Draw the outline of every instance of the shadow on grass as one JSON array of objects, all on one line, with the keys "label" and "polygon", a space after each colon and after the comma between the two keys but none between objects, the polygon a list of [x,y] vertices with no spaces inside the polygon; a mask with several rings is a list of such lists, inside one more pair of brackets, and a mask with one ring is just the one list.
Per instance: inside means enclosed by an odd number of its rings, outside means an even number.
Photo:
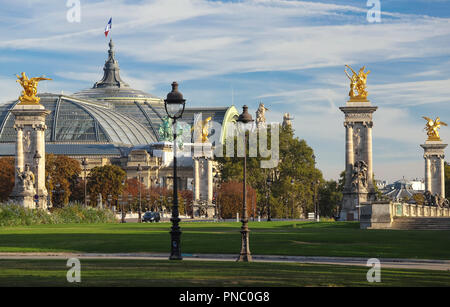
[{"label": "shadow on grass", "polygon": [[419,286],[447,286],[450,282],[450,276],[447,272],[439,271],[383,269],[381,277],[381,283],[368,283],[366,277],[367,267],[359,267],[286,263],[246,263],[203,261],[179,261],[175,262],[147,260],[92,260],[82,259],[81,264],[81,283],[68,283],[66,279],[67,268],[65,260],[8,260],[0,262],[0,286],[66,286],[70,287],[97,286],[166,286],[170,287],[189,286],[200,286],[204,287],[221,286],[258,286],[262,287],[273,286]]}]

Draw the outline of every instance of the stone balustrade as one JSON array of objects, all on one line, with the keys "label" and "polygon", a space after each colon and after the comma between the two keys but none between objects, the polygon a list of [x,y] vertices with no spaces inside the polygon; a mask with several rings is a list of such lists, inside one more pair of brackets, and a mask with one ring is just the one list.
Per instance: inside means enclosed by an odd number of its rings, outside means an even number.
[{"label": "stone balustrade", "polygon": [[431,217],[440,218],[450,217],[450,208],[441,208],[437,207],[403,203],[384,201],[377,201],[375,202],[369,202],[361,203],[360,212],[361,212],[360,223],[360,227],[363,229],[388,229],[392,227],[394,217],[408,217],[427,218]]},{"label": "stone balustrade", "polygon": [[391,211],[394,217],[450,217],[450,208],[442,208],[431,206],[427,206],[414,204],[400,203],[392,203],[388,204],[392,207]]}]

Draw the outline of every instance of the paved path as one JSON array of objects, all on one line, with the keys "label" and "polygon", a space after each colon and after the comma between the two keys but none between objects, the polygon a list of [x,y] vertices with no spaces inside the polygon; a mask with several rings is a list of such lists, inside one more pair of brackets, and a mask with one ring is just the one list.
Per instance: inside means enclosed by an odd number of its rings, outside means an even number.
[{"label": "paved path", "polygon": [[[113,259],[168,260],[169,254],[164,253],[114,253],[110,254],[96,253],[51,253],[47,252],[41,253],[31,253],[0,253],[0,259],[66,259],[70,258],[89,259]],[[322,264],[362,266],[366,266],[368,258],[344,257],[284,256],[268,255],[253,255],[253,262],[284,262],[299,263]],[[380,258],[381,268],[421,269],[432,270],[450,271],[450,260],[405,259],[389,258]],[[183,254],[183,260],[204,261],[235,261],[238,255],[222,254]]]}]

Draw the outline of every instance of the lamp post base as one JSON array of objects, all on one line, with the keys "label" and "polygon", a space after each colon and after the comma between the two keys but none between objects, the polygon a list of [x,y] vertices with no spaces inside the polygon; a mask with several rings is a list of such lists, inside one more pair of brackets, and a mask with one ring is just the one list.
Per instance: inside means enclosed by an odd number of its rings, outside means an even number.
[{"label": "lamp post base", "polygon": [[242,246],[240,254],[237,260],[237,262],[251,262],[252,260],[251,251],[250,253],[249,244],[249,232],[248,227],[244,226],[243,226],[241,231],[242,241]]},{"label": "lamp post base", "polygon": [[181,237],[181,232],[178,226],[178,223],[179,219],[172,219],[172,222],[176,222],[170,233],[171,235],[171,253],[169,259],[170,260],[182,260],[180,241]]}]

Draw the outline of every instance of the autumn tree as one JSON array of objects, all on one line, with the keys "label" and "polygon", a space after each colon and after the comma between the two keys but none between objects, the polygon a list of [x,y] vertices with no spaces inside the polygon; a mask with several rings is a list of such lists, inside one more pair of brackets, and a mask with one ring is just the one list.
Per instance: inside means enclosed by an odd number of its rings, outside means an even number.
[{"label": "autumn tree", "polygon": [[[230,181],[222,184],[218,192],[217,199],[219,206],[219,213],[222,218],[235,218],[237,212],[242,218],[243,202],[243,186],[242,182]],[[251,217],[255,209],[256,203],[256,191],[251,186],[247,185],[247,212],[249,217]]]},{"label": "autumn tree", "polygon": [[192,208],[193,202],[193,192],[190,190],[183,190],[179,192],[182,201],[181,204],[180,214],[185,215],[192,216],[193,212],[193,206]]},{"label": "autumn tree", "polygon": [[112,195],[112,198],[114,201],[118,199],[118,195],[122,194],[124,187],[122,183],[126,178],[126,174],[124,170],[118,166],[114,165],[106,165],[104,166],[99,166],[92,168],[88,177],[87,187],[89,195],[91,200],[91,204],[96,202],[99,193],[100,195],[101,193],[103,201],[107,199],[108,195]]},{"label": "autumn tree", "polygon": [[54,207],[61,207],[68,203],[73,190],[75,190],[78,183],[78,179],[81,172],[81,167],[79,161],[64,155],[46,154],[46,163],[45,167],[46,171],[46,187],[51,198]]},{"label": "autumn tree", "polygon": [[[322,173],[315,167],[314,154],[312,148],[307,145],[306,141],[296,138],[291,127],[287,126],[280,129],[279,141],[279,164],[273,169],[261,168],[260,162],[265,158],[257,157],[247,157],[247,176],[248,184],[256,190],[257,206],[256,211],[263,214],[267,214],[267,179],[273,171],[276,175],[270,189],[270,204],[272,217],[288,217],[297,218],[304,214],[313,207],[313,183],[318,180],[322,180]],[[238,157],[235,153],[234,157],[228,157],[218,158],[219,168],[224,182],[231,181],[243,181],[243,157]],[[270,128],[268,128],[268,142],[266,143],[271,144],[270,135]]]},{"label": "autumn tree", "polygon": [[15,181],[15,162],[14,158],[10,157],[4,157],[0,159],[0,201],[7,201],[14,187]]}]

